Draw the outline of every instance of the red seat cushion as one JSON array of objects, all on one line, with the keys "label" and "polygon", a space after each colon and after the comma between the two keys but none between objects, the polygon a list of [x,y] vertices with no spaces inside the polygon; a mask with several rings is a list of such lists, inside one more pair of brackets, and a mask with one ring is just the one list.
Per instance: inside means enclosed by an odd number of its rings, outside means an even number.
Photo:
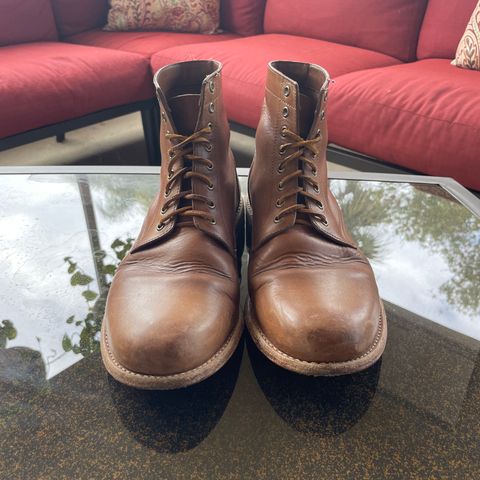
[{"label": "red seat cushion", "polygon": [[418,44],[417,53],[418,59],[433,58],[447,58],[454,59],[456,50],[478,0],[459,0],[455,1],[435,0],[429,0],[429,2],[421,30]]},{"label": "red seat cushion", "polygon": [[223,89],[227,110],[230,120],[255,128],[257,125],[263,100],[268,61],[280,59],[318,63],[327,69],[333,77],[357,70],[400,63],[396,59],[379,53],[313,39],[286,35],[271,34],[242,38],[225,42],[185,46],[161,51],[153,56],[151,62],[154,71],[163,66],[173,62],[196,59],[217,59],[223,63]]},{"label": "red seat cushion", "polygon": [[36,128],[78,117],[107,108],[153,97],[152,79],[148,60],[138,55],[110,50],[59,43],[36,43],[3,47],[0,57],[0,137],[4,137]]},{"label": "red seat cushion", "polygon": [[37,41],[53,41],[57,40],[57,31],[54,17],[50,2],[49,0],[0,0],[0,46]]},{"label": "red seat cushion", "polygon": [[282,0],[267,0],[264,25],[264,33],[280,33],[305,36],[377,51],[407,61],[415,59],[418,35],[426,6],[427,0],[295,0],[295,2]]},{"label": "red seat cushion", "polygon": [[338,78],[331,90],[328,119],[329,123],[330,141],[337,144],[391,163],[406,167],[426,174],[452,177],[470,188],[480,189],[480,72],[464,70],[452,66],[448,60],[432,59],[408,64],[354,73]]},{"label": "red seat cushion", "polygon": [[149,58],[155,53],[161,50],[176,46],[197,43],[205,43],[238,38],[238,35],[226,33],[222,34],[210,35],[188,33],[166,32],[140,32],[135,31],[125,32],[109,32],[99,29],[88,31],[68,37],[66,41],[78,44],[94,46],[130,52],[139,54]]}]

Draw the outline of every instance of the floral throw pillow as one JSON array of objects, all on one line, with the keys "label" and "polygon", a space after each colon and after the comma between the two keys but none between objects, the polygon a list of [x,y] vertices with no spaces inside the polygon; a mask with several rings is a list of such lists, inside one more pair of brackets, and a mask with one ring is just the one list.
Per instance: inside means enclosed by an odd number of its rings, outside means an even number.
[{"label": "floral throw pillow", "polygon": [[108,22],[104,29],[110,31],[149,30],[163,30],[183,32],[211,34],[218,30],[220,18],[220,0],[110,0],[110,9],[108,15]]},{"label": "floral throw pillow", "polygon": [[455,59],[452,64],[462,68],[480,71],[480,1],[475,8],[466,30],[458,46]]}]

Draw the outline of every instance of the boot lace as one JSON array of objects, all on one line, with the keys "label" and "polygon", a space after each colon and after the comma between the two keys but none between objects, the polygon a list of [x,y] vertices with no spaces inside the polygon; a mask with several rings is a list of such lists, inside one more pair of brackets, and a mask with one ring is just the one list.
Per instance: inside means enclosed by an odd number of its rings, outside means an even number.
[{"label": "boot lace", "polygon": [[[290,197],[296,196],[297,203],[281,210],[274,219],[275,223],[278,223],[282,217],[292,213],[299,213],[312,216],[318,219],[323,225],[329,225],[325,216],[312,209],[307,207],[306,203],[300,203],[299,197],[303,197],[304,201],[308,198],[317,204],[320,209],[323,210],[323,204],[316,196],[308,192],[305,187],[310,184],[317,195],[320,191],[319,183],[310,176],[304,174],[304,169],[299,169],[284,176],[280,181],[278,185],[278,190],[283,191],[286,183],[291,179],[296,178],[302,181],[300,186],[285,193],[278,198],[276,204],[277,208],[282,208]],[[313,177],[317,176],[317,169],[315,163],[304,155],[309,150],[314,157],[318,154],[317,145],[321,137],[319,130],[314,138],[306,140],[284,126],[281,136],[291,141],[285,143],[280,146],[280,154],[285,155],[290,148],[296,150],[285,158],[278,164],[278,172],[283,173],[289,163],[300,161],[311,170]],[[301,219],[297,219],[298,223],[303,223]]]},{"label": "boot lace", "polygon": [[[193,193],[193,189],[181,191],[174,195],[170,196],[174,183],[179,180],[181,185],[184,179],[197,179],[206,184],[209,190],[213,190],[214,186],[208,176],[198,172],[193,171],[193,165],[198,164],[206,165],[207,169],[212,170],[214,166],[212,161],[197,155],[193,154],[194,144],[204,144],[209,152],[212,147],[210,140],[206,137],[212,132],[212,127],[210,123],[208,126],[187,136],[171,133],[166,133],[166,138],[170,140],[172,144],[168,152],[169,158],[167,166],[168,172],[168,176],[164,196],[169,199],[164,203],[161,213],[165,215],[157,227],[157,230],[161,230],[167,224],[178,216],[183,217],[196,217],[206,219],[212,224],[216,224],[215,218],[206,212],[199,210],[195,210],[192,203],[167,213],[168,209],[174,204],[183,200],[191,202],[195,200],[205,202],[210,209],[215,209],[215,203],[205,196]],[[189,165],[185,166],[175,171],[174,168],[180,159],[190,161]]]}]

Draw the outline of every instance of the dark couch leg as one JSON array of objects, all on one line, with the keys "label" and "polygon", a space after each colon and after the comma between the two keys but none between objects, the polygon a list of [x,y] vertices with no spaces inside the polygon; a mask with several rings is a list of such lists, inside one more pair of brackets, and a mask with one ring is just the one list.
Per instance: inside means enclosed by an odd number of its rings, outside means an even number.
[{"label": "dark couch leg", "polygon": [[65,140],[65,133],[63,132],[64,133],[57,134],[56,137],[56,142],[59,143],[63,143]]},{"label": "dark couch leg", "polygon": [[141,111],[142,120],[145,140],[150,165],[160,165],[161,161],[160,157],[159,138],[159,129],[158,110],[152,106],[151,108],[145,109]]}]

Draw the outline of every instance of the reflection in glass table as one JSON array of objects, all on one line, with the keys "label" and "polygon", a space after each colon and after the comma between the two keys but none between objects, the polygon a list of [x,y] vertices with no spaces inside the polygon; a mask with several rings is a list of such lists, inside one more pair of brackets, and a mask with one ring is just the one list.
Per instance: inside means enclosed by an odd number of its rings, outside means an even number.
[{"label": "reflection in glass table", "polygon": [[[364,373],[336,378],[309,378],[286,372],[267,361],[247,337],[228,364],[215,376],[191,388],[170,392],[144,392],[125,388],[106,375],[99,357],[99,335],[107,291],[117,265],[131,246],[159,182],[155,169],[124,169],[125,174],[87,166],[89,174],[66,168],[28,175],[17,169],[0,176],[0,292],[0,478],[367,478],[480,478],[480,219],[473,211],[476,200],[453,182],[415,177],[357,175],[331,179],[331,188],[342,207],[350,231],[372,263],[389,318],[389,339],[383,359]],[[246,170],[240,170],[242,189],[246,191]],[[241,290],[246,294],[245,274]]]}]

